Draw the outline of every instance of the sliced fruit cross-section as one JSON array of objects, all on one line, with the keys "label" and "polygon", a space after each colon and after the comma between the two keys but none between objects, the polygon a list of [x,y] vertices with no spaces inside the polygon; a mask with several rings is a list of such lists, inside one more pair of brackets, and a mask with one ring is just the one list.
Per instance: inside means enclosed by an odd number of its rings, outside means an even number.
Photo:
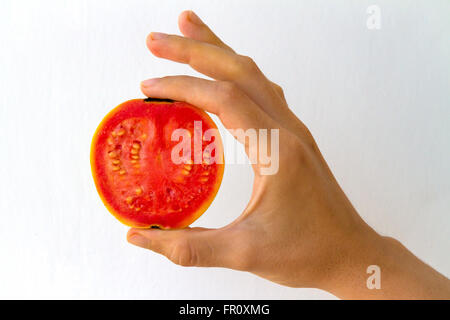
[{"label": "sliced fruit cross-section", "polygon": [[[222,143],[218,134],[209,141],[203,137],[206,130],[217,128],[212,119],[203,111],[187,103],[154,99],[135,99],[123,103],[110,112],[99,125],[93,139],[91,149],[91,167],[97,190],[106,207],[116,218],[125,224],[133,227],[148,228],[154,226],[165,229],[186,227],[202,215],[212,202],[220,186],[224,169]],[[200,135],[199,144],[195,145],[194,137],[189,142],[191,147],[190,158],[186,157],[184,153],[180,154],[181,161],[174,161],[172,152],[181,140],[174,139],[173,132],[181,128],[188,138]],[[201,154],[201,161],[194,161],[195,150]]]}]

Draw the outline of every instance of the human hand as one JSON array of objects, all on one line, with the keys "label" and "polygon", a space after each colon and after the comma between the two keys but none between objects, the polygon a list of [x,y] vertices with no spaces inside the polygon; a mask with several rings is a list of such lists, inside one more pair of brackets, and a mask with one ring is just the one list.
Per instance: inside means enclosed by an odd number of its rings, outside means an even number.
[{"label": "human hand", "polygon": [[[167,98],[188,102],[217,115],[227,129],[279,129],[279,171],[272,175],[261,175],[261,164],[253,164],[255,175],[252,196],[245,210],[234,222],[220,229],[190,228],[179,230],[129,229],[128,242],[161,253],[175,263],[185,266],[222,267],[251,272],[259,276],[280,284],[293,287],[312,287],[324,289],[341,297],[380,297],[407,296],[404,290],[399,292],[395,287],[398,281],[391,281],[393,288],[382,293],[370,291],[366,286],[366,268],[372,264],[378,264],[387,272],[395,274],[400,267],[397,256],[402,256],[404,261],[418,261],[394,240],[380,236],[362,220],[338,184],[322,156],[309,130],[290,110],[280,87],[267,79],[252,59],[238,54],[225,44],[192,12],[186,11],[179,16],[179,27],[185,37],[151,32],[147,40],[147,46],[155,56],[190,65],[194,69],[214,79],[209,80],[186,76],[174,76],[148,80],[142,83],[142,90],[147,96],[155,98]],[[250,154],[252,146],[241,139]],[[420,287],[424,296],[431,293]],[[423,265],[418,265],[419,270],[426,269]]]}]

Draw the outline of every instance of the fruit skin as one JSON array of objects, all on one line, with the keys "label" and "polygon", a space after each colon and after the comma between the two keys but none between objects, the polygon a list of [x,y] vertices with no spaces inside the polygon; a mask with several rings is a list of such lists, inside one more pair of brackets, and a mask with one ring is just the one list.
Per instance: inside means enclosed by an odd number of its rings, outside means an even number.
[{"label": "fruit skin", "polygon": [[145,103],[169,105],[182,103],[185,106],[195,109],[198,114],[202,116],[202,121],[206,122],[211,128],[217,129],[216,125],[206,112],[196,107],[184,102],[180,102],[168,99],[163,99],[150,98],[146,99],[134,99],[123,102],[108,113],[100,123],[95,132],[91,143],[90,158],[91,170],[97,191],[103,203],[110,213],[118,220],[125,225],[130,227],[147,229],[148,228],[171,229],[179,229],[187,227],[200,217],[208,208],[214,199],[220,187],[224,171],[224,166],[223,145],[220,136],[216,140],[216,152],[220,152],[220,156],[222,160],[221,164],[215,164],[217,171],[216,179],[209,197],[205,199],[201,206],[191,214],[173,224],[167,224],[151,223],[145,224],[137,223],[116,210],[113,207],[102,189],[98,173],[96,160],[98,143],[100,137],[104,130],[104,126],[116,115],[118,111],[124,109],[128,104],[145,102]]}]

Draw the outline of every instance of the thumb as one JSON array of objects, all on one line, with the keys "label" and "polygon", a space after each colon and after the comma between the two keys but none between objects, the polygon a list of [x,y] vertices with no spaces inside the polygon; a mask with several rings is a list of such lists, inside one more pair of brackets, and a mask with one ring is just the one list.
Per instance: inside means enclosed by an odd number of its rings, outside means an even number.
[{"label": "thumb", "polygon": [[148,249],[163,255],[176,264],[184,266],[219,267],[234,268],[234,253],[233,246],[231,242],[234,237],[227,235],[226,231],[222,229],[189,228],[178,230],[137,229],[133,228],[128,231],[127,238],[128,242],[137,246]]}]

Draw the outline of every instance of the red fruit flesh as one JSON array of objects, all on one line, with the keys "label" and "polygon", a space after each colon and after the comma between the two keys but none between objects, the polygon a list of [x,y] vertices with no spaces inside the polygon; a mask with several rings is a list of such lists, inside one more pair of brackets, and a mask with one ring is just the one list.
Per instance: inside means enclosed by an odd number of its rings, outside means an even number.
[{"label": "red fruit flesh", "polygon": [[[173,130],[180,128],[188,130],[192,136],[200,133],[202,138],[207,129],[217,129],[212,119],[203,111],[187,103],[162,100],[136,99],[123,103],[110,112],[99,125],[93,139],[91,149],[91,167],[97,190],[106,207],[121,222],[131,227],[148,228],[154,226],[165,229],[186,227],[203,214],[212,202],[220,186],[224,168],[222,143],[219,135],[211,141],[201,140],[202,153],[212,141],[216,148],[209,154],[219,163],[211,163],[204,158],[202,163],[192,163],[194,146],[191,140],[192,157],[190,161],[179,164],[174,163],[171,157],[173,147],[180,142],[171,140]],[[194,121],[201,121],[201,132],[194,132]]]}]

